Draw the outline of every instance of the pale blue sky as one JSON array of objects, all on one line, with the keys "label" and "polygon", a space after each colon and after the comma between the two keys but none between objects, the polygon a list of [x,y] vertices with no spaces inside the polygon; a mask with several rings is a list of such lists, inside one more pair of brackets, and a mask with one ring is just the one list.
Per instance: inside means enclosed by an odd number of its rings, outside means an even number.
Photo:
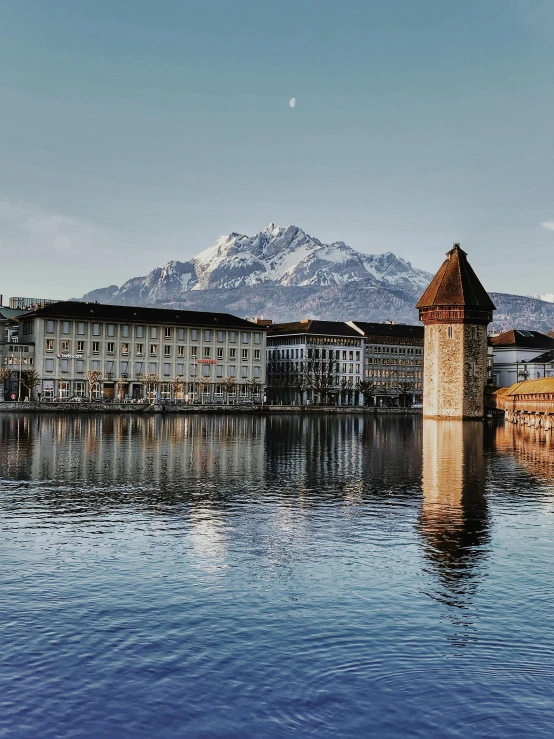
[{"label": "pale blue sky", "polygon": [[[521,293],[554,292],[554,0],[161,0],[0,0],[0,254],[2,261],[1,293],[66,297],[141,274],[172,259],[187,259],[230,230],[254,234],[272,221],[280,225],[295,224],[324,241],[341,240],[364,252],[390,251],[434,272],[453,241],[460,240],[488,289]],[[287,105],[296,96],[296,109]]]}]

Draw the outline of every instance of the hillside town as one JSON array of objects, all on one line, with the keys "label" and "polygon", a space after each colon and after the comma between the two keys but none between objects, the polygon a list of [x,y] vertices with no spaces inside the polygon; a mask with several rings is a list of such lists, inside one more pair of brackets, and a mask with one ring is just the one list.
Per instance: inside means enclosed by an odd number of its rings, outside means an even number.
[{"label": "hillside town", "polygon": [[[219,406],[239,405],[371,407],[376,408],[421,408],[423,388],[424,330],[422,325],[350,320],[329,321],[300,318],[294,322],[276,323],[266,318],[246,319],[223,313],[21,297],[11,297],[7,306],[0,304],[0,402],[53,402],[136,403]],[[541,332],[518,327],[488,336],[487,385],[491,390],[523,381],[554,377],[554,331]]]}]

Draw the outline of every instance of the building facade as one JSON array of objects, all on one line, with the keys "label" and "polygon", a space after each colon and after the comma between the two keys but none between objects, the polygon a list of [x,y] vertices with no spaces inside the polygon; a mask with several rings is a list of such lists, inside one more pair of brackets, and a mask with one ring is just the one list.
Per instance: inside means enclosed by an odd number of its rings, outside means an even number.
[{"label": "building facade", "polygon": [[467,260],[467,254],[456,244],[447,254],[446,259],[417,304],[421,320],[425,327],[424,352],[424,416],[454,418],[484,418],[484,391],[487,378],[487,326],[492,320],[492,313],[496,308]]},{"label": "building facade", "polygon": [[305,319],[297,322],[274,324],[269,326],[267,340],[267,398],[269,403],[280,404],[320,404],[357,405],[361,402],[359,385],[363,378],[364,356],[364,343],[360,331],[343,322],[323,321]]},{"label": "building facade", "polygon": [[364,354],[363,389],[367,404],[383,407],[404,407],[422,403],[424,327],[403,324],[350,321],[350,325],[361,333],[364,338]]},{"label": "building facade", "polygon": [[490,338],[494,357],[493,372],[494,385],[498,387],[510,387],[517,382],[540,379],[546,377],[554,377],[554,338],[540,332],[523,330],[510,330]]},{"label": "building facade", "polygon": [[[58,302],[21,316],[19,320],[18,344],[34,347],[34,366],[40,381],[35,393],[46,399],[52,398],[88,397],[90,392],[94,398],[121,399],[149,397],[164,400],[176,397],[185,401],[262,400],[265,381],[265,328],[228,314],[71,302]],[[91,383],[90,372],[97,373],[98,381]]]}]

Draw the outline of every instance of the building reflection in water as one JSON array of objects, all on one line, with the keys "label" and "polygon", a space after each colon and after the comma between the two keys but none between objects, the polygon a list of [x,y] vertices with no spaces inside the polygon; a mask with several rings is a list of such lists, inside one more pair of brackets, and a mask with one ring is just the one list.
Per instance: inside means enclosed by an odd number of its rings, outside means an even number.
[{"label": "building reflection in water", "polygon": [[554,478],[554,432],[542,429],[508,423],[504,423],[497,426],[495,437],[495,449],[500,453],[512,455],[523,468],[536,477],[551,482]]},{"label": "building reflection in water", "polygon": [[489,524],[485,491],[484,424],[479,421],[466,421],[425,419],[423,423],[423,501],[419,525],[425,542],[424,549],[426,558],[439,578],[441,586],[435,596],[452,606],[463,608],[469,605],[477,584],[483,572],[484,553],[489,539]]}]

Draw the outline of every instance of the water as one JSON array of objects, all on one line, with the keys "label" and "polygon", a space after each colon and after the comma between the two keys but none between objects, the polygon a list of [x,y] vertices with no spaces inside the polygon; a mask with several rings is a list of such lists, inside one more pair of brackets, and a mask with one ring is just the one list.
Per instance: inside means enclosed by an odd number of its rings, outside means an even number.
[{"label": "water", "polygon": [[0,737],[551,737],[554,720],[553,577],[554,447],[551,438],[532,438],[513,426],[426,422],[416,417],[142,417],[65,417],[0,415]]}]

